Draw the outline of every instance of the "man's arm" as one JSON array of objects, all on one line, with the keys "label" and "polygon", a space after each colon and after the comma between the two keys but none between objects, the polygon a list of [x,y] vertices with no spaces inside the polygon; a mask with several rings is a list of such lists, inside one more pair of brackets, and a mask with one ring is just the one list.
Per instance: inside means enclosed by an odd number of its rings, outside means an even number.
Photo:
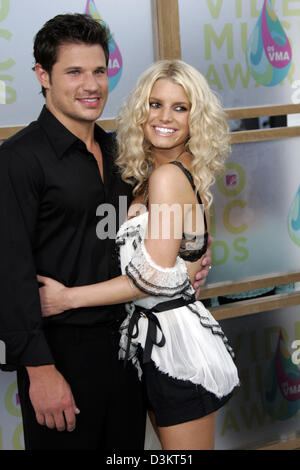
[{"label": "man's arm", "polygon": [[[12,157],[4,144],[0,152],[0,212],[1,224],[0,237],[1,263],[0,278],[1,298],[0,325],[0,337],[6,343],[7,361],[13,365],[33,365],[52,364],[54,361],[45,338],[41,325],[41,314],[38,290],[38,285],[35,278],[36,274],[30,237],[26,225],[25,220],[33,225],[38,211],[39,200],[30,190],[31,183],[25,174],[21,175],[21,167],[16,174],[12,165]],[[18,198],[14,188],[17,187],[19,192]],[[22,205],[18,202],[21,198]]]},{"label": "man's arm", "polygon": [[196,298],[199,296],[201,289],[206,283],[208,274],[211,267],[211,245],[213,240],[211,236],[209,236],[208,239],[208,247],[206,252],[201,261],[202,269],[198,272],[197,272],[195,276],[195,280],[193,286],[196,292],[195,293]]},{"label": "man's arm", "polygon": [[1,260],[0,279],[1,299],[0,322],[0,338],[6,345],[6,362],[15,366],[27,366],[30,382],[30,395],[39,423],[53,426],[53,422],[58,429],[62,429],[64,421],[63,410],[67,421],[67,428],[71,431],[74,427],[75,414],[74,401],[69,386],[56,369],[54,365],[54,360],[46,340],[42,327],[42,321],[36,272],[33,256],[32,247],[39,207],[39,190],[42,183],[42,176],[40,168],[12,155],[10,150],[4,144],[0,151],[0,216],[1,220],[0,239],[0,252]]}]

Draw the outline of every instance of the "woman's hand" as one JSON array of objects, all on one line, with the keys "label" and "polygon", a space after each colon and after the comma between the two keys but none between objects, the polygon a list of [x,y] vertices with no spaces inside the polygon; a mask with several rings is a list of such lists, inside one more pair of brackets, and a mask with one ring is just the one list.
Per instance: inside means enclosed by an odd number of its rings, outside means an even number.
[{"label": "woman's hand", "polygon": [[61,283],[57,281],[50,278],[38,275],[37,277],[38,281],[44,285],[39,288],[40,299],[42,311],[42,316],[45,317],[56,315],[61,313],[69,308],[67,304],[67,295],[68,288]]}]

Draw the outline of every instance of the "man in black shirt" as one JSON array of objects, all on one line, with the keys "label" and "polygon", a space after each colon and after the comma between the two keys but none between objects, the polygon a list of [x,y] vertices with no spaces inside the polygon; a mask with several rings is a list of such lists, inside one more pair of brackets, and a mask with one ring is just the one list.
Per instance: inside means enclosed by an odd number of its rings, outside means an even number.
[{"label": "man in black shirt", "polygon": [[116,151],[114,136],[103,131],[94,123],[102,113],[108,94],[107,66],[109,54],[108,50],[107,31],[97,22],[80,15],[60,15],[47,23],[35,37],[34,53],[36,61],[35,70],[46,99],[46,104],[37,120],[2,145],[0,150],[1,198],[1,276],[2,296],[0,338],[6,343],[7,363],[17,368],[19,392],[23,418],[25,445],[27,449],[114,449],[143,448],[145,419],[141,388],[135,372],[118,361],[118,328],[124,315],[124,306],[104,307],[71,311],[42,321],[36,273],[48,275],[70,286],[89,284],[109,279],[119,273],[113,238],[99,239],[95,231],[100,219],[95,213],[100,205],[108,202],[116,208],[118,221],[119,196],[126,196],[128,204],[131,199],[131,188],[122,182],[114,166]]},{"label": "man in black shirt", "polygon": [[132,198],[130,187],[121,180],[114,164],[116,149],[114,136],[105,132],[95,124],[105,105],[108,93],[107,67],[109,55],[106,29],[97,22],[80,15],[59,15],[46,23],[36,36],[34,45],[35,71],[46,99],[46,104],[37,120],[0,146],[0,210],[2,226],[0,232],[1,265],[0,278],[1,289],[0,338],[6,344],[7,364],[17,370],[19,395],[21,404],[26,449],[143,449],[145,426],[145,410],[141,384],[133,367],[118,360],[119,338],[118,330],[125,313],[124,306],[83,308],[42,320],[36,274],[45,275],[58,280],[69,286],[92,284],[119,275],[119,270],[113,236],[99,239],[96,232],[101,217],[97,216],[99,205],[110,203],[114,208],[118,222],[121,196],[129,204]]}]

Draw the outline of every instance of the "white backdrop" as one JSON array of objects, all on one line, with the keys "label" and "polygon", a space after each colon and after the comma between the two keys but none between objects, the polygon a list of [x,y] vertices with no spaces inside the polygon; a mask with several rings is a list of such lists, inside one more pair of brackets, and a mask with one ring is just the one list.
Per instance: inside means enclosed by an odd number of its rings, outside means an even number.
[{"label": "white backdrop", "polygon": [[0,372],[0,450],[20,450],[24,449],[24,443],[22,421],[16,379],[16,374],[13,372]]},{"label": "white backdrop", "polygon": [[[40,92],[40,87],[31,68],[34,63],[32,51],[34,36],[47,20],[60,13],[84,13],[86,8],[87,0],[52,0],[48,2],[41,0],[1,0],[0,5],[0,79],[5,83],[8,106],[0,106],[0,127],[24,125],[37,118],[44,100]],[[151,8],[151,0],[95,0],[95,5],[104,22],[109,25],[113,37],[119,47],[123,62],[121,79],[115,89],[111,92],[102,118],[110,118],[115,117],[121,103],[135,84],[137,78],[153,61],[154,55],[153,50]]]},{"label": "white backdrop", "polygon": [[[214,239],[213,254],[214,267],[210,274],[209,282],[233,279],[275,271],[300,269],[300,235],[298,225],[300,215],[299,192],[300,179],[299,138],[262,143],[235,145],[223,180],[215,185],[211,226]],[[226,107],[290,103],[295,90],[292,85],[300,76],[299,67],[300,1],[288,0],[276,0],[274,9],[292,44],[293,58],[289,73],[282,83],[274,86],[257,85],[251,74],[247,72],[245,54],[250,36],[259,18],[264,0],[180,0],[182,58],[200,69],[207,77],[211,85],[221,96]],[[237,358],[243,380],[242,387],[228,405],[218,413],[216,448],[244,448],[262,440],[276,440],[300,429],[297,407],[300,400],[295,401],[296,407],[291,415],[287,414],[278,419],[273,418],[261,403],[264,379],[268,373],[275,351],[280,328],[286,332],[286,346],[291,354],[291,341],[300,338],[300,330],[298,326],[299,308],[296,307],[223,322],[223,327],[233,347],[238,353]],[[43,102],[39,86],[31,69],[33,62],[32,52],[33,36],[46,20],[61,12],[85,12],[86,0],[0,0],[0,80],[6,84],[6,105],[0,105],[0,127],[24,125],[36,118]],[[108,25],[120,49],[123,65],[121,80],[110,94],[104,118],[114,117],[121,102],[133,86],[137,77],[153,60],[151,13],[150,0],[95,0],[96,8]],[[14,373],[0,373],[0,449],[19,449],[23,448],[22,426]],[[146,444],[146,448],[157,448],[149,430]],[[272,403],[274,414],[281,403]],[[288,408],[288,400],[284,404]]]},{"label": "white backdrop", "polygon": [[[265,86],[257,82],[251,74],[247,66],[246,56],[247,48],[250,44],[253,31],[265,6],[265,0],[205,0],[200,2],[196,0],[179,0],[182,54],[182,58],[196,67],[205,75],[213,89],[222,97],[224,106],[228,108],[292,103],[295,95],[294,82],[300,79],[300,3],[296,0],[273,0],[269,5],[269,13],[271,4],[273,11],[272,16],[277,18],[280,24],[276,25],[277,30],[282,34],[281,25],[292,47],[291,64],[285,79],[275,86]],[[274,48],[268,51],[271,58],[284,57],[284,51],[276,51],[273,44],[265,47]],[[261,27],[258,32],[257,42],[262,32],[266,35],[266,27]],[[264,64],[261,64],[260,71],[264,72]],[[278,68],[274,74],[278,74]]]},{"label": "white backdrop", "polygon": [[[299,202],[300,170],[299,148],[300,138],[296,138],[234,145],[224,176],[220,179],[213,189],[214,201],[211,213],[211,233],[213,237],[213,261],[214,267],[210,274],[209,282],[216,282],[275,272],[282,272],[299,269],[300,263],[300,206]],[[293,217],[294,223],[290,224]]]}]

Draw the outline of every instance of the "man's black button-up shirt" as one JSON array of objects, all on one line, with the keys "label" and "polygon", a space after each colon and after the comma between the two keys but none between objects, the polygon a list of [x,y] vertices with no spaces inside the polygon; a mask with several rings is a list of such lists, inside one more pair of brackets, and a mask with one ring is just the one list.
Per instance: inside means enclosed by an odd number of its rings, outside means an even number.
[{"label": "man's black button-up shirt", "polygon": [[48,364],[54,362],[43,332],[43,326],[51,324],[69,324],[86,326],[113,321],[123,315],[123,306],[84,308],[65,312],[60,315],[45,319],[41,319],[41,314],[36,274],[46,275],[71,286],[90,284],[106,280],[119,274],[118,262],[115,250],[114,233],[119,227],[110,227],[110,237],[99,239],[96,230],[101,218],[96,212],[101,204],[112,204],[117,212],[110,222],[119,224],[119,195],[129,204],[131,199],[131,188],[122,181],[114,164],[116,153],[115,137],[95,125],[95,137],[102,150],[104,181],[102,180],[96,160],[88,151],[84,143],[70,132],[44,107],[38,119],[0,146],[0,215],[1,219],[0,238],[1,261],[0,278],[1,297],[0,314],[0,339],[6,343],[8,361],[13,364],[34,365]]}]

